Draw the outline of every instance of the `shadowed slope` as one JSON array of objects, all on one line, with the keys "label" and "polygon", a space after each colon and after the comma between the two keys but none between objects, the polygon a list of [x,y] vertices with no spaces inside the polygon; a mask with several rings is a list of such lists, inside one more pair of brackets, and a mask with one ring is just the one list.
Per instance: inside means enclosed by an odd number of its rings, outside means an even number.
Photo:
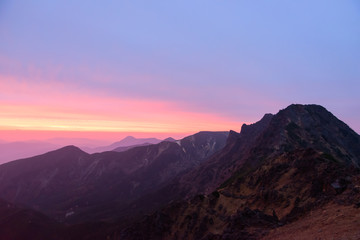
[{"label": "shadowed slope", "polygon": [[53,220],[38,212],[29,209],[25,209],[14,205],[10,203],[0,200],[0,239],[9,240],[37,239],[45,239],[62,240],[69,239],[66,228]]},{"label": "shadowed slope", "polygon": [[106,152],[90,155],[73,146],[70,146],[32,158],[15,161],[0,166],[0,189],[1,197],[12,202],[22,204],[38,210],[61,221],[78,222],[93,220],[107,220],[119,217],[121,208],[135,199],[151,191],[155,190],[184,170],[196,166],[206,158],[223,147],[227,136],[226,132],[203,132],[177,142],[163,142],[153,145],[136,147],[124,152]]},{"label": "shadowed slope", "polygon": [[[272,117],[267,115],[259,122],[250,126],[244,125],[240,134],[231,133],[227,145],[218,153],[197,168],[184,175],[175,183],[165,189],[179,199],[182,194],[188,200],[170,204],[165,208],[147,217],[142,221],[123,231],[122,239],[140,239],[145,236],[149,239],[257,239],[263,237],[273,228],[277,228],[284,224],[297,221],[310,211],[335,204],[342,206],[358,206],[360,177],[359,173],[360,153],[360,136],[321,106],[313,105],[292,105]],[[188,193],[200,195],[192,197]],[[224,176],[230,176],[227,180]]]}]

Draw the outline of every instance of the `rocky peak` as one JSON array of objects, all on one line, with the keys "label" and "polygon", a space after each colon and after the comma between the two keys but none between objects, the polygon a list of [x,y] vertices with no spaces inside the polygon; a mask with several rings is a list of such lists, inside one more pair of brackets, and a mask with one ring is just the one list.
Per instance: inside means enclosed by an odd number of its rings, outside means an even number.
[{"label": "rocky peak", "polygon": [[[147,238],[158,231],[162,239],[174,239],[174,235],[180,239],[261,239],[276,239],[265,236],[269,230],[301,218],[303,214],[318,209],[321,213],[313,219],[317,220],[320,217],[327,219],[322,208],[332,200],[338,204],[359,206],[359,169],[357,169],[360,160],[360,136],[321,106],[293,104],[274,115],[265,115],[259,122],[249,125],[243,124],[240,134],[233,131],[230,132],[226,146],[211,158],[194,170],[183,175],[178,184],[163,191],[164,196],[172,192],[184,199],[181,203],[171,204],[134,227],[131,233],[143,233]],[[158,230],[152,226],[166,226]]]},{"label": "rocky peak", "polygon": [[312,105],[293,104],[280,111],[276,114],[277,118],[275,119],[284,123],[293,122],[300,126],[307,127],[315,123],[319,123],[323,124],[333,120],[339,120],[332,114],[323,107],[319,105],[310,104]]},{"label": "rocky peak", "polygon": [[318,105],[307,105],[293,104],[277,113],[272,119],[270,124],[263,136],[263,144],[266,144],[282,151],[288,151],[300,148],[313,148],[331,155],[336,159],[341,159],[345,162],[359,167],[360,159],[360,136],[350,128],[343,122],[337,118],[323,107]]},{"label": "rocky peak", "polygon": [[269,114],[265,114],[262,119],[255,123],[249,125],[245,124],[242,125],[240,134],[242,138],[254,138],[254,136],[256,136],[266,129],[273,117],[273,115],[268,113]]},{"label": "rocky peak", "polygon": [[228,145],[229,144],[236,141],[240,136],[240,134],[232,130],[230,130],[229,133],[226,144]]}]

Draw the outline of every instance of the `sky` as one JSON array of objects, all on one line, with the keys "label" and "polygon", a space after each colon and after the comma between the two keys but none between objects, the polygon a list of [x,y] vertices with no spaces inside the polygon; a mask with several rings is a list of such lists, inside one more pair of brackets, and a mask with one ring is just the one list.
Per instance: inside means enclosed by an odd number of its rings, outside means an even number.
[{"label": "sky", "polygon": [[91,1],[45,0],[19,1],[1,0],[0,5],[0,140],[44,139],[52,137],[80,137],[104,139],[118,139],[127,135],[164,138],[170,136],[178,138],[204,130],[219,131],[240,130],[242,124],[256,122],[266,113],[274,113],[292,103],[313,103],[322,105],[360,134],[360,2],[356,0],[266,1],[221,1],[217,0],[175,1]]}]

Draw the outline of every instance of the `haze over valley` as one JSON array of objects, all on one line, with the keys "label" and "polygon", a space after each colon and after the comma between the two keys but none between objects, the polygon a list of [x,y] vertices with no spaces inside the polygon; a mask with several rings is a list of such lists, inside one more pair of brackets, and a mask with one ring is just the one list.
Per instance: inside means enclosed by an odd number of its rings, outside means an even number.
[{"label": "haze over valley", "polygon": [[[359,214],[360,152],[360,136],[324,108],[317,105],[292,105],[274,114],[265,114],[261,120],[251,125],[243,125],[240,132],[200,132],[179,140],[169,138],[163,141],[154,138],[140,139],[129,137],[109,146],[116,148],[111,151],[89,154],[75,146],[68,146],[40,155],[0,165],[0,190],[3,201],[1,208],[5,216],[0,234],[11,239],[25,239],[28,234],[42,238],[71,239],[218,239],[267,239],[271,237],[287,239],[293,234],[285,226],[290,226],[296,231],[300,231],[296,222],[327,221],[331,216],[322,215],[321,209],[337,208],[336,217],[343,218],[342,222],[329,222],[321,226],[329,237],[333,234],[354,239],[360,236],[358,218]],[[309,227],[304,237],[318,234],[318,229]],[[39,224],[44,225],[46,230],[35,227]],[[14,225],[5,222],[10,218]],[[354,209],[350,214],[349,207]],[[23,230],[17,231],[18,226]]]}]

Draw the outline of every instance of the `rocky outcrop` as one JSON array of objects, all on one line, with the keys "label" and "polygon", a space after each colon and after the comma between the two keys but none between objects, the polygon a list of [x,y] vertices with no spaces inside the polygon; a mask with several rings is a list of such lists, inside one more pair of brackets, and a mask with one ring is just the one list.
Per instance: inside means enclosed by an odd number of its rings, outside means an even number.
[{"label": "rocky outcrop", "polygon": [[[297,221],[312,211],[335,203],[340,206],[357,206],[360,195],[358,188],[360,176],[359,168],[360,156],[360,137],[346,125],[321,106],[313,105],[292,105],[273,116],[268,114],[259,122],[250,126],[244,125],[239,135],[232,131],[226,145],[223,149],[198,167],[180,177],[173,185],[166,188],[167,192],[178,196],[179,203],[172,203],[155,214],[166,216],[168,226],[161,234],[153,235],[149,230],[155,215],[148,216],[142,223],[149,228],[144,231],[141,224],[134,228],[130,227],[123,231],[124,239],[141,239],[133,236],[144,236],[149,233],[154,239],[254,239],[265,238],[274,229]],[[131,235],[136,228],[137,235]],[[155,234],[157,229],[151,229]]]}]

